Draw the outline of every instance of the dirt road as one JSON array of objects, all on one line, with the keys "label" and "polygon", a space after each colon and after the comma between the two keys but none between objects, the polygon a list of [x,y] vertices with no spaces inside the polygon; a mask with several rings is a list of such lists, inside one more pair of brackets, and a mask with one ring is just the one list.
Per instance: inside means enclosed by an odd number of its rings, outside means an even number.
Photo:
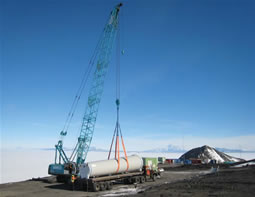
[{"label": "dirt road", "polygon": [[179,181],[185,180],[208,172],[208,170],[204,171],[180,171],[176,172],[168,171],[163,172],[161,178],[156,180],[155,182],[147,182],[143,184],[131,185],[115,184],[112,190],[108,191],[104,191],[95,193],[96,192],[75,191],[71,191],[66,185],[58,183],[49,183],[50,178],[46,178],[21,182],[5,184],[0,185],[1,197],[35,197],[33,196],[42,197],[57,197],[55,196],[67,197],[71,196],[74,197],[97,196],[111,196],[136,194],[138,192],[142,192],[147,189],[154,187],[159,187],[164,184]]}]

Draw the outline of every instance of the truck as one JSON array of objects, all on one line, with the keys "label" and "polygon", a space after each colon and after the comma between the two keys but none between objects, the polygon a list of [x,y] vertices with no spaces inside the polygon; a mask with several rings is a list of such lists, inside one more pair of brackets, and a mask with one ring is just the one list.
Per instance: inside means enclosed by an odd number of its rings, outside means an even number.
[{"label": "truck", "polygon": [[137,155],[128,156],[128,164],[125,157],[120,158],[120,166],[118,169],[118,161],[115,159],[97,161],[89,162],[85,163],[80,166],[80,176],[76,179],[74,183],[75,187],[82,187],[83,190],[88,191],[92,191],[97,192],[99,191],[110,190],[115,182],[119,182],[125,184],[141,184],[147,181],[155,181],[156,177],[160,177],[160,171],[157,164],[157,158],[143,158]]}]

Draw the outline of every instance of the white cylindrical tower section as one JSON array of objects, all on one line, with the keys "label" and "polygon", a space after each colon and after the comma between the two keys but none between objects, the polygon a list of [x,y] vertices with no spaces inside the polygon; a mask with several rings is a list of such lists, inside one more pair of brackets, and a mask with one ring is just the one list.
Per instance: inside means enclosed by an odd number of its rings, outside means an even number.
[{"label": "white cylindrical tower section", "polygon": [[117,172],[118,165],[118,161],[114,159],[91,162],[86,163],[81,165],[80,168],[80,172],[81,178],[85,178],[88,179],[91,177],[103,176],[108,175],[113,175],[118,173],[129,172],[142,171],[143,163],[143,162],[142,158],[137,155],[133,155],[128,157],[129,168],[127,170],[127,162],[125,158],[120,158],[120,166],[118,171]]}]

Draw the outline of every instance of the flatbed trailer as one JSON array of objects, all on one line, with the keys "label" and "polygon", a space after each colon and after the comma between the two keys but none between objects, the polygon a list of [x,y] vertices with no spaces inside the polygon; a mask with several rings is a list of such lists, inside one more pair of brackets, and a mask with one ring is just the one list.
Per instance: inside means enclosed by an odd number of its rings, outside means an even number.
[{"label": "flatbed trailer", "polygon": [[137,155],[133,155],[128,157],[128,162],[124,158],[120,158],[118,167],[118,162],[116,159],[104,160],[90,162],[83,164],[79,167],[79,174],[74,174],[70,169],[69,174],[61,175],[57,175],[57,182],[64,182],[72,188],[70,189],[78,189],[88,191],[99,191],[110,190],[114,183],[133,184],[141,184],[147,181],[155,181],[156,177],[160,176],[160,171],[158,167],[158,162],[157,158],[142,158]]},{"label": "flatbed trailer", "polygon": [[151,171],[146,170],[148,171],[141,171],[137,172],[125,173],[120,174],[103,176],[97,177],[92,177],[88,179],[84,178],[77,178],[73,184],[72,188],[76,188],[77,187],[85,191],[91,191],[95,192],[107,190],[111,190],[115,182],[120,182],[124,184],[141,184],[147,181],[155,181],[156,177],[160,176],[160,172],[149,170]]}]

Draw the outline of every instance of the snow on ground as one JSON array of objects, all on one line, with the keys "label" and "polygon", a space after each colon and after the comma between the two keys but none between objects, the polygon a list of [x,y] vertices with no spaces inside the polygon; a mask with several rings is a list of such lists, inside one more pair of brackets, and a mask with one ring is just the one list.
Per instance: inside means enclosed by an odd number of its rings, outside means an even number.
[{"label": "snow on ground", "polygon": [[[2,167],[0,175],[0,183],[15,182],[29,179],[33,178],[48,176],[48,168],[49,164],[54,163],[55,151],[35,150],[2,150],[2,157],[1,161]],[[97,160],[101,160],[102,158],[106,158],[107,152],[90,152],[88,155],[87,161]],[[71,155],[69,151],[67,151],[67,155]]]},{"label": "snow on ground", "polygon": [[255,162],[247,162],[249,163],[245,163],[234,166],[232,167],[235,168],[242,167],[250,165],[255,165]]},{"label": "snow on ground", "polygon": [[110,192],[106,192],[106,194],[103,194],[102,197],[115,196],[125,196],[134,194],[138,193],[139,189],[137,188],[128,188],[130,187],[123,185],[125,186],[122,186],[116,189],[111,190]]},{"label": "snow on ground", "polygon": [[[23,149],[19,150],[2,150],[1,167],[0,179],[0,183],[14,182],[26,180],[33,178],[48,176],[48,164],[54,163],[55,153],[54,149],[50,151],[48,150],[26,150]],[[98,152],[92,151],[88,153],[87,162],[107,159],[108,152]],[[179,153],[172,154],[156,153],[144,153],[132,152],[127,154],[130,155],[136,154],[145,157],[151,157],[164,156],[174,158],[180,157]],[[66,151],[67,155],[70,155],[71,151]]]},{"label": "snow on ground", "polygon": [[[54,150],[48,151],[50,150],[27,150],[23,149],[17,150],[7,150],[3,149],[1,156],[1,166],[0,179],[0,183],[14,182],[26,180],[33,178],[48,176],[48,165],[54,162],[55,152]],[[136,154],[142,157],[158,157],[162,156],[168,158],[179,158],[183,153],[158,153],[152,152],[154,153],[140,152],[131,152],[127,154],[130,155]],[[108,154],[107,152],[98,152],[90,151],[87,157],[87,161],[103,160],[107,158]],[[255,159],[255,153],[241,153],[243,154],[238,153],[232,154],[231,152],[230,156],[241,157],[245,159]],[[67,155],[71,155],[69,154],[72,153],[67,151]]]}]

